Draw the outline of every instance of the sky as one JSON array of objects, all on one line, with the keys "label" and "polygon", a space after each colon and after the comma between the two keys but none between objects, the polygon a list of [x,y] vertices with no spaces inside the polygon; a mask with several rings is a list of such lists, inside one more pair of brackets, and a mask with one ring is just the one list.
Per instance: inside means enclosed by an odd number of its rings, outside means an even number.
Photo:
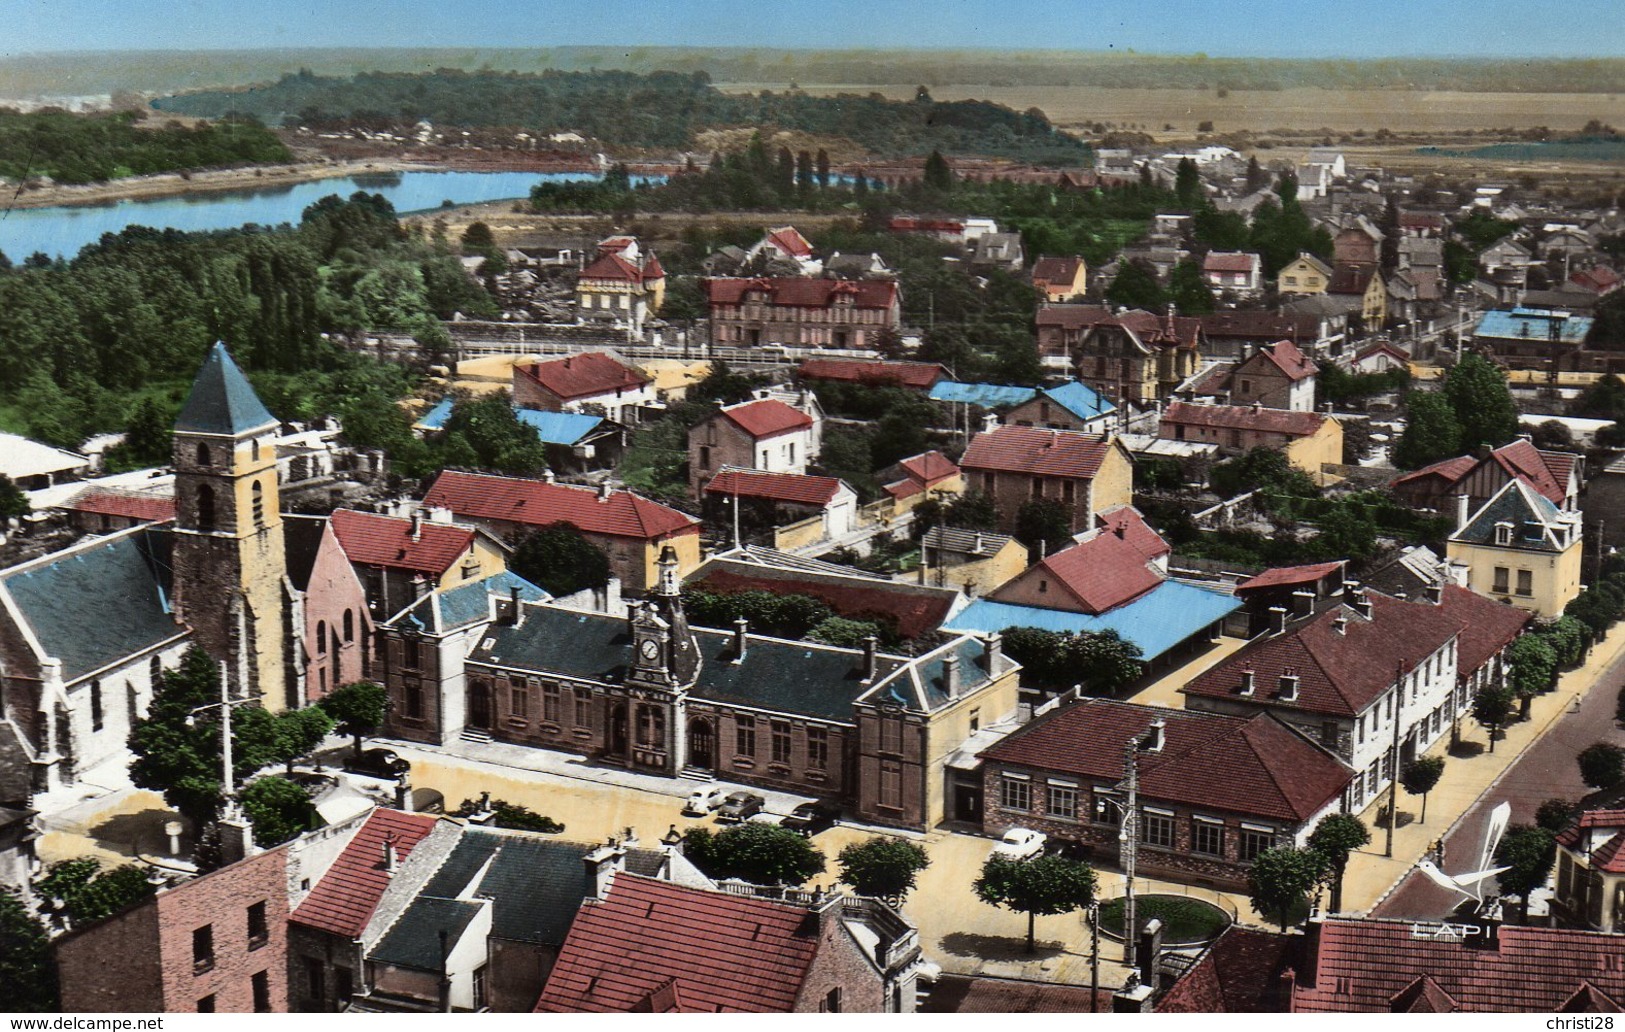
[{"label": "sky", "polygon": [[1222,56],[1371,58],[1388,56],[1625,57],[1625,18],[1606,14],[1614,0],[1562,17],[1545,17],[1531,0],[1148,0],[258,0],[0,0],[0,56],[65,50],[238,49],[309,47],[749,46],[817,49],[867,47],[1106,50]]}]

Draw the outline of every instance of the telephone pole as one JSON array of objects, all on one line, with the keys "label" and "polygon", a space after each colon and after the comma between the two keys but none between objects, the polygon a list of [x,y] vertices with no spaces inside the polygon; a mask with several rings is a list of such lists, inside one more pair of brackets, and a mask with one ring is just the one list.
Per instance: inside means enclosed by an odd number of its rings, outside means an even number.
[{"label": "telephone pole", "polygon": [[1393,709],[1393,722],[1388,817],[1386,831],[1385,857],[1393,857],[1393,842],[1394,830],[1397,823],[1397,790],[1399,778],[1400,736],[1399,726],[1404,700],[1404,666],[1402,660],[1396,666],[1395,699]]}]

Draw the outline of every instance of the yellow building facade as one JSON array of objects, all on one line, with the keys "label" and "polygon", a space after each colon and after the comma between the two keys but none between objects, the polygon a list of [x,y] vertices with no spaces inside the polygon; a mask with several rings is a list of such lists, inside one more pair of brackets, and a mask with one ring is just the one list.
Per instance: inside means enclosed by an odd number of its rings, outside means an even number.
[{"label": "yellow building facade", "polygon": [[1468,568],[1469,588],[1548,618],[1556,618],[1581,591],[1582,542],[1580,513],[1561,510],[1523,480],[1512,479],[1447,540],[1447,558]]}]

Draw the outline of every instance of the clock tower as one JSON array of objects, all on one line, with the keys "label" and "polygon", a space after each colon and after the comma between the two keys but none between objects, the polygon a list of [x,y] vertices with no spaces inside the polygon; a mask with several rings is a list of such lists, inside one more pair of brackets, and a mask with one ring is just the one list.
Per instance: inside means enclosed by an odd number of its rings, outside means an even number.
[{"label": "clock tower", "polygon": [[630,618],[633,655],[625,682],[631,728],[628,762],[634,767],[674,775],[686,764],[684,729],[687,691],[697,680],[701,665],[698,644],[684,616],[677,577],[678,560],[674,549],[668,544],[658,560],[659,575],[657,587],[649,599],[635,606]]}]

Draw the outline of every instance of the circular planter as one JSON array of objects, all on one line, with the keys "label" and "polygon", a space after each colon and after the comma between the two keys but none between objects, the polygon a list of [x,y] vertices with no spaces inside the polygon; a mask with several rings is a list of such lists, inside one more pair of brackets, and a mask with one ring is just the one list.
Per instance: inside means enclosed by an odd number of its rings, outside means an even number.
[{"label": "circular planter", "polygon": [[[1201,899],[1185,896],[1154,893],[1136,896],[1136,920],[1141,923],[1155,916],[1163,921],[1163,944],[1171,946],[1199,945],[1211,942],[1232,923],[1233,918],[1217,905]],[[1100,930],[1102,935],[1119,941],[1123,940],[1124,897],[1103,901],[1100,907]]]}]

